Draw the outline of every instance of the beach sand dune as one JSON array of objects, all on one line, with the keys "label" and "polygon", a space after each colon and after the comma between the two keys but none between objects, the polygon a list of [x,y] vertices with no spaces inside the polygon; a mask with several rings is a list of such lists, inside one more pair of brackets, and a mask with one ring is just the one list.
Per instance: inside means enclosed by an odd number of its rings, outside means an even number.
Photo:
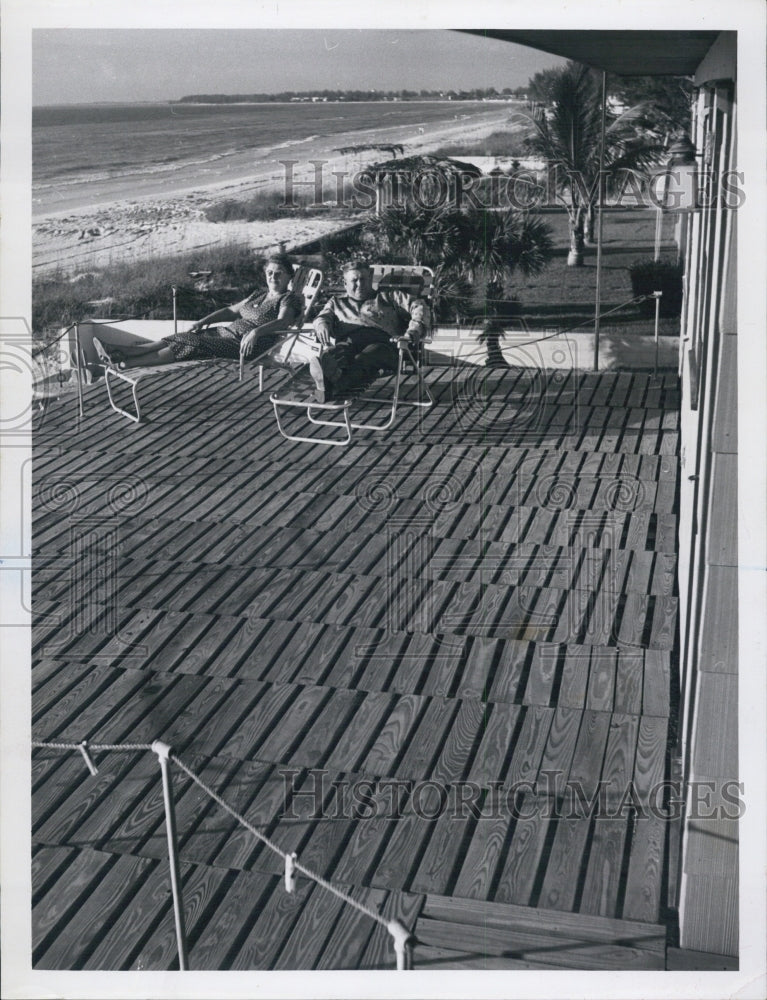
[{"label": "beach sand dune", "polygon": [[[227,165],[227,175],[201,183],[199,176],[178,174],[172,178],[154,177],[137,191],[135,182],[120,190],[113,180],[100,186],[98,182],[62,198],[57,210],[33,217],[33,276],[38,277],[55,271],[72,275],[108,265],[245,242],[257,252],[269,252],[283,245],[289,250],[343,227],[344,223],[323,215],[254,222],[237,221],[213,223],[205,218],[205,207],[226,198],[246,198],[258,192],[285,191],[285,168],[273,154],[254,167],[250,157],[247,173],[236,161]],[[383,141],[404,144],[406,156],[427,153],[446,143],[464,142],[468,145],[509,123],[509,108],[497,107],[492,110],[419,129],[389,129]],[[294,182],[314,182],[317,169],[311,161],[323,160],[322,171],[331,192],[334,172],[352,173],[383,158],[388,154],[339,155],[336,150],[365,140],[359,132],[333,136],[333,150],[318,142],[307,144],[291,171]]]}]

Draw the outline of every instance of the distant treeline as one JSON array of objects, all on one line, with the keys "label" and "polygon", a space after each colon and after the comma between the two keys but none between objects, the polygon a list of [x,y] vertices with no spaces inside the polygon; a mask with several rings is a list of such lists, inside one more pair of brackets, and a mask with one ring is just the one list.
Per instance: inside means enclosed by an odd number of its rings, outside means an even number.
[{"label": "distant treeline", "polygon": [[515,89],[505,88],[500,91],[493,87],[459,91],[409,90],[384,91],[378,90],[352,90],[286,91],[278,93],[231,94],[204,94],[188,95],[173,103],[221,103],[304,102],[439,100],[472,100],[526,98],[528,88],[520,87]]}]

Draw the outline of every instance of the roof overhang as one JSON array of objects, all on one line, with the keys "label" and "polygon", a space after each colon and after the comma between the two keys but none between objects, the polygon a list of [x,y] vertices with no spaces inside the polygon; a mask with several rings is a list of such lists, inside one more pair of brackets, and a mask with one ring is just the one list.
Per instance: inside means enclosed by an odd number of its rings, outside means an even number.
[{"label": "roof overhang", "polygon": [[691,76],[719,35],[719,31],[674,31],[614,30],[610,31],[530,30],[469,30],[470,33],[515,43],[535,48],[623,76],[653,76],[668,75]]}]

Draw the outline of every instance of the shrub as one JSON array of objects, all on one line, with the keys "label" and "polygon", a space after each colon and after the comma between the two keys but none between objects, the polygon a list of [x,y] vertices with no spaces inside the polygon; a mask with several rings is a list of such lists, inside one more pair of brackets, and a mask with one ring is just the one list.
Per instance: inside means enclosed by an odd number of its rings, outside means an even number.
[{"label": "shrub", "polygon": [[[43,338],[74,322],[95,316],[98,310],[103,318],[122,317],[165,319],[173,317],[172,287],[176,285],[178,318],[197,318],[241,298],[264,283],[260,262],[246,245],[230,245],[194,253],[114,265],[73,278],[64,274],[51,274],[33,281],[33,328],[35,335]],[[211,272],[204,284],[195,279],[196,272]]]},{"label": "shrub", "polygon": [[[665,317],[675,317],[680,315],[683,297],[683,266],[675,261],[665,259],[655,260],[650,258],[636,260],[629,268],[633,296],[646,296],[655,291],[663,292],[660,302],[659,315]],[[653,317],[655,313],[655,299],[644,299],[637,304],[640,314],[645,317]]]}]

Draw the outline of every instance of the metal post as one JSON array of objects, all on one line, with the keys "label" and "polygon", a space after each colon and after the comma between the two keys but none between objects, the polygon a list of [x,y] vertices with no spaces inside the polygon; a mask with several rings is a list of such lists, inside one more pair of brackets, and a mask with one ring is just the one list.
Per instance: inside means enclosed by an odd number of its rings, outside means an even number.
[{"label": "metal post", "polygon": [[174,324],[174,335],[178,333],[177,326],[177,287],[172,285],[173,320]]},{"label": "metal post", "polygon": [[660,291],[654,291],[651,296],[655,299],[655,317],[654,338],[655,344],[654,367],[653,379],[657,378],[658,365],[659,343],[659,316],[660,300],[663,293]]},{"label": "metal post", "polygon": [[84,376],[83,365],[84,360],[81,354],[80,338],[79,333],[79,323],[75,323],[75,344],[76,370],[78,393],[79,416],[82,418],[84,414],[83,394],[82,385],[82,380]]},{"label": "metal post", "polygon": [[188,970],[187,946],[185,929],[179,864],[178,860],[176,826],[169,767],[170,763],[169,756],[172,748],[160,741],[153,741],[152,751],[156,753],[161,767],[170,868],[170,873],[180,971]]},{"label": "metal post", "polygon": [[659,206],[656,211],[656,224],[655,231],[654,254],[654,260],[659,262],[661,251],[661,241],[663,214],[662,210]]},{"label": "metal post", "polygon": [[603,183],[606,111],[606,71],[602,71],[602,98],[600,148],[598,182],[597,259],[596,293],[593,367],[595,372],[599,370],[599,347],[600,325],[601,290],[602,250],[603,220],[603,202],[604,196]]}]

